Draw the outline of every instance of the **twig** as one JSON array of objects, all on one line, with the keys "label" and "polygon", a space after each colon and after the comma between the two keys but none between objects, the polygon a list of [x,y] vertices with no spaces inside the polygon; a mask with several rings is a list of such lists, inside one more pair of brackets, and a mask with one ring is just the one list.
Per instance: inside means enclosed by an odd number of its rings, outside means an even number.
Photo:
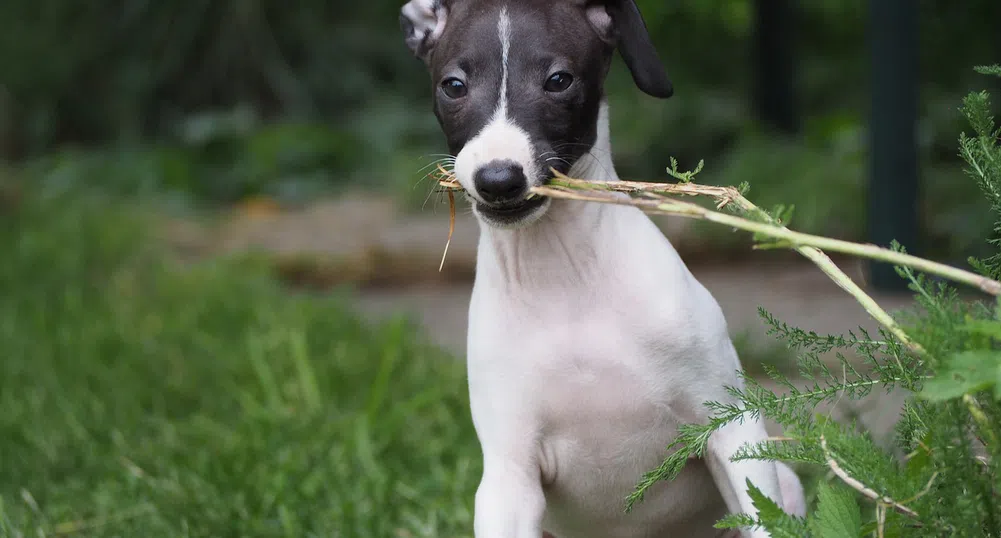
[{"label": "twig", "polygon": [[448,190],[447,193],[449,204],[449,209],[450,215],[448,237],[444,249],[439,268],[439,272],[441,272],[445,261],[452,236],[454,231],[455,221],[455,205],[454,194],[452,190]]},{"label": "twig", "polygon": [[[828,466],[834,474],[848,486],[880,504],[894,508],[897,511],[908,516],[918,518],[918,513],[887,496],[882,495],[868,487],[847,473],[834,458],[829,451],[825,437],[822,434],[820,437],[821,447],[824,453]],[[929,483],[928,488],[932,485]]]},{"label": "twig", "polygon": [[[705,220],[786,240],[798,252],[813,262],[840,287],[855,298],[865,310],[899,340],[917,353],[925,352],[920,345],[912,341],[896,322],[872,297],[867,294],[824,253],[809,242],[814,238],[830,241],[836,240],[791,231],[784,227],[753,221],[736,216],[713,211],[692,203],[666,199],[656,200],[637,200],[605,195],[598,191],[585,194],[579,191],[564,190],[557,187],[537,187],[532,190],[538,194],[571,199],[636,206],[649,213],[670,214]],[[745,199],[734,189],[732,193],[728,192],[720,203]],[[758,209],[748,201],[747,206]],[[702,186],[687,184],[689,188]],[[848,242],[839,242],[851,245],[855,245]]]},{"label": "twig", "polygon": [[962,398],[968,409],[971,415],[984,434],[990,437],[991,442],[986,444],[983,440],[979,441],[986,446],[989,445],[996,446],[1000,443],[990,420],[974,397],[970,393],[965,393]]},{"label": "twig", "polygon": [[[775,222],[763,223],[732,215],[719,213],[694,204],[665,198],[657,207],[645,201],[642,205],[662,212],[706,220],[765,235],[788,243],[791,248],[811,247],[863,257],[909,267],[976,287],[992,295],[1001,295],[1001,282],[996,281],[968,271],[874,245],[856,243],[793,231]],[[550,185],[533,189],[538,194],[545,194],[544,190],[563,187],[570,190],[612,191],[630,193],[640,192],[681,195],[702,195],[712,197],[719,202],[718,209],[732,202],[742,209],[760,216],[768,216],[765,212],[749,201],[736,188],[707,186],[692,183],[680,184],[665,184],[621,181],[617,182],[597,182],[572,179],[565,176],[558,176]],[[619,201],[628,205],[636,205],[630,201]],[[600,201],[612,201],[611,197]]]},{"label": "twig", "polygon": [[[676,184],[622,181],[602,182],[574,179],[558,173],[549,185],[531,188],[532,193],[557,198],[635,206],[649,213],[675,215],[709,221],[777,239],[780,246],[794,249],[814,263],[840,287],[855,298],[868,313],[904,344],[917,353],[925,353],[922,347],[912,341],[891,316],[868,295],[820,249],[824,249],[909,267],[973,286],[992,295],[1001,295],[1001,282],[960,269],[914,256],[869,244],[862,244],[792,231],[779,223],[748,200],[735,188],[702,185],[688,182]],[[717,201],[717,210],[731,203],[760,218],[763,222],[710,210],[696,204],[654,195],[708,196]],[[451,175],[444,174],[439,184],[450,189],[461,188]],[[642,199],[617,196],[611,193],[643,194]]]},{"label": "twig", "polygon": [[876,510],[877,518],[877,538],[885,538],[885,533],[886,505],[878,502]]},{"label": "twig", "polygon": [[928,493],[935,480],[936,480],[940,472],[935,471],[930,478],[923,489],[913,496],[900,502],[905,503],[909,503],[914,501],[920,498]]}]

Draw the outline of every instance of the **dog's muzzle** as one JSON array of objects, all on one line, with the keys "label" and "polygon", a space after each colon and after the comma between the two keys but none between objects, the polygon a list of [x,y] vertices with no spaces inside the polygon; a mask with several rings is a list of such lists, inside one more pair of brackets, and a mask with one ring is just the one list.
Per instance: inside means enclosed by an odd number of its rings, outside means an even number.
[{"label": "dog's muzzle", "polygon": [[478,169],[474,175],[474,187],[484,203],[493,206],[502,207],[516,202],[524,197],[528,189],[528,182],[522,166],[514,161],[506,160],[496,160],[488,163]]},{"label": "dog's muzzle", "polygon": [[512,160],[494,160],[479,168],[474,175],[474,186],[477,194],[476,209],[483,217],[502,225],[515,224],[529,216],[548,202],[545,197],[529,195],[529,183],[522,166]]}]

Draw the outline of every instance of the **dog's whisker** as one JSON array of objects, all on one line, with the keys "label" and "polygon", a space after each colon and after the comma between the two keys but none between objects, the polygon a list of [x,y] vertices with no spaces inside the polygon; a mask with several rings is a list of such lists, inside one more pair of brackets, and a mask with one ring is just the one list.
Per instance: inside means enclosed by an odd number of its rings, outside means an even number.
[{"label": "dog's whisker", "polygon": [[594,145],[578,142],[563,142],[555,145],[554,148],[558,151],[568,148],[577,147],[584,147],[590,150],[594,150],[606,153],[606,154],[610,153],[608,151],[598,147]]},{"label": "dog's whisker", "polygon": [[433,157],[437,159],[441,158],[448,159],[455,159],[455,156],[454,156],[450,154],[425,154],[420,157],[420,159],[429,158]]},{"label": "dog's whisker", "polygon": [[[449,155],[445,155],[434,160],[417,170],[417,172],[420,176],[414,184],[413,189],[416,189],[424,180],[433,178],[439,166],[443,168],[447,171],[454,167],[455,158]],[[435,168],[429,172],[426,172],[429,168]],[[434,182],[435,186],[438,182]]]},{"label": "dog's whisker", "polygon": [[431,167],[433,167],[439,164],[450,165],[454,165],[454,158],[450,159],[445,157],[441,157],[433,160],[427,164],[418,169],[418,171],[423,171]]},{"label": "dog's whisker", "polygon": [[440,204],[441,206],[443,202],[447,193],[447,189],[436,189],[437,195],[433,209],[433,211],[436,215],[437,208]]},{"label": "dog's whisker", "polygon": [[587,155],[591,156],[594,162],[597,163],[606,177],[611,177],[613,174],[613,172],[609,170],[604,161],[604,160],[598,157],[592,153],[592,150],[588,150]]},{"label": "dog's whisker", "polygon": [[417,187],[423,182],[427,179],[431,179],[434,174],[431,172],[424,173],[424,170],[418,171],[419,175],[418,179],[415,182],[413,188]]},{"label": "dog's whisker", "polygon": [[423,202],[421,206],[421,211],[424,211],[428,203],[433,195],[437,192],[439,193],[439,199],[434,203],[440,202],[440,194],[442,191],[442,189],[437,187],[437,184],[434,184],[431,189],[429,189],[428,193]]},{"label": "dog's whisker", "polygon": [[449,164],[439,159],[425,164],[419,168],[417,168],[417,173],[423,175],[418,181],[431,174],[424,174],[424,171],[429,168],[433,168],[439,164]]}]

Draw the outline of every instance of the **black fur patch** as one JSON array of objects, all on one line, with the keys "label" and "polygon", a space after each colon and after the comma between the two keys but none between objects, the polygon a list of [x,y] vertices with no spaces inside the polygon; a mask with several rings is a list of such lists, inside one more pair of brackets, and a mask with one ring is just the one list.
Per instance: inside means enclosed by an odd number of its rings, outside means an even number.
[{"label": "black fur patch", "polygon": [[[633,0],[439,0],[435,5],[448,13],[444,32],[426,56],[434,87],[434,111],[444,132],[450,152],[455,155],[488,123],[497,108],[502,76],[502,47],[497,27],[501,9],[506,8],[510,23],[511,36],[508,64],[508,118],[530,135],[540,170],[556,169],[565,173],[595,142],[599,108],[604,96],[603,87],[616,44],[641,90],[656,97],[668,97],[673,91]],[[616,43],[596,31],[586,15],[586,6],[603,2],[615,25]],[[556,71],[566,71],[574,77],[574,83],[564,92],[552,93],[544,91],[545,81]],[[465,83],[468,93],[462,99],[450,99],[441,89],[442,82],[455,76]]]},{"label": "black fur patch", "polygon": [[[493,116],[499,100],[502,75],[502,47],[497,27],[502,5],[507,5],[511,34],[508,62],[508,119],[529,133],[541,171],[553,167],[565,173],[576,160],[593,146],[596,137],[597,117],[603,96],[603,83],[610,64],[613,48],[601,40],[588,21],[582,9],[571,4],[546,0],[512,2],[486,1],[457,3],[450,13],[447,27],[430,58],[430,68],[435,86],[435,113],[443,129],[451,152],[456,155],[468,140],[477,134]],[[455,75],[465,81],[468,91],[466,98],[451,100],[440,90],[440,82]],[[547,93],[543,87],[548,78],[558,70],[572,74],[575,80],[565,92]]]}]

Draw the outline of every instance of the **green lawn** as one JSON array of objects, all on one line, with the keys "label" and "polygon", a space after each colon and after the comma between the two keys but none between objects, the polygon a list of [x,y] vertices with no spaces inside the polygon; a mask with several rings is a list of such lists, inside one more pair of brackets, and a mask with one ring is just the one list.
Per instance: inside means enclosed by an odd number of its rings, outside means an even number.
[{"label": "green lawn", "polygon": [[404,320],[375,326],[361,322],[334,296],[299,296],[280,289],[260,262],[227,260],[181,268],[156,243],[142,208],[75,194],[42,197],[29,193],[15,208],[0,207],[0,536],[176,537],[189,536],[461,537],[471,535],[471,505],[481,463],[470,420],[462,366],[431,346]]}]

